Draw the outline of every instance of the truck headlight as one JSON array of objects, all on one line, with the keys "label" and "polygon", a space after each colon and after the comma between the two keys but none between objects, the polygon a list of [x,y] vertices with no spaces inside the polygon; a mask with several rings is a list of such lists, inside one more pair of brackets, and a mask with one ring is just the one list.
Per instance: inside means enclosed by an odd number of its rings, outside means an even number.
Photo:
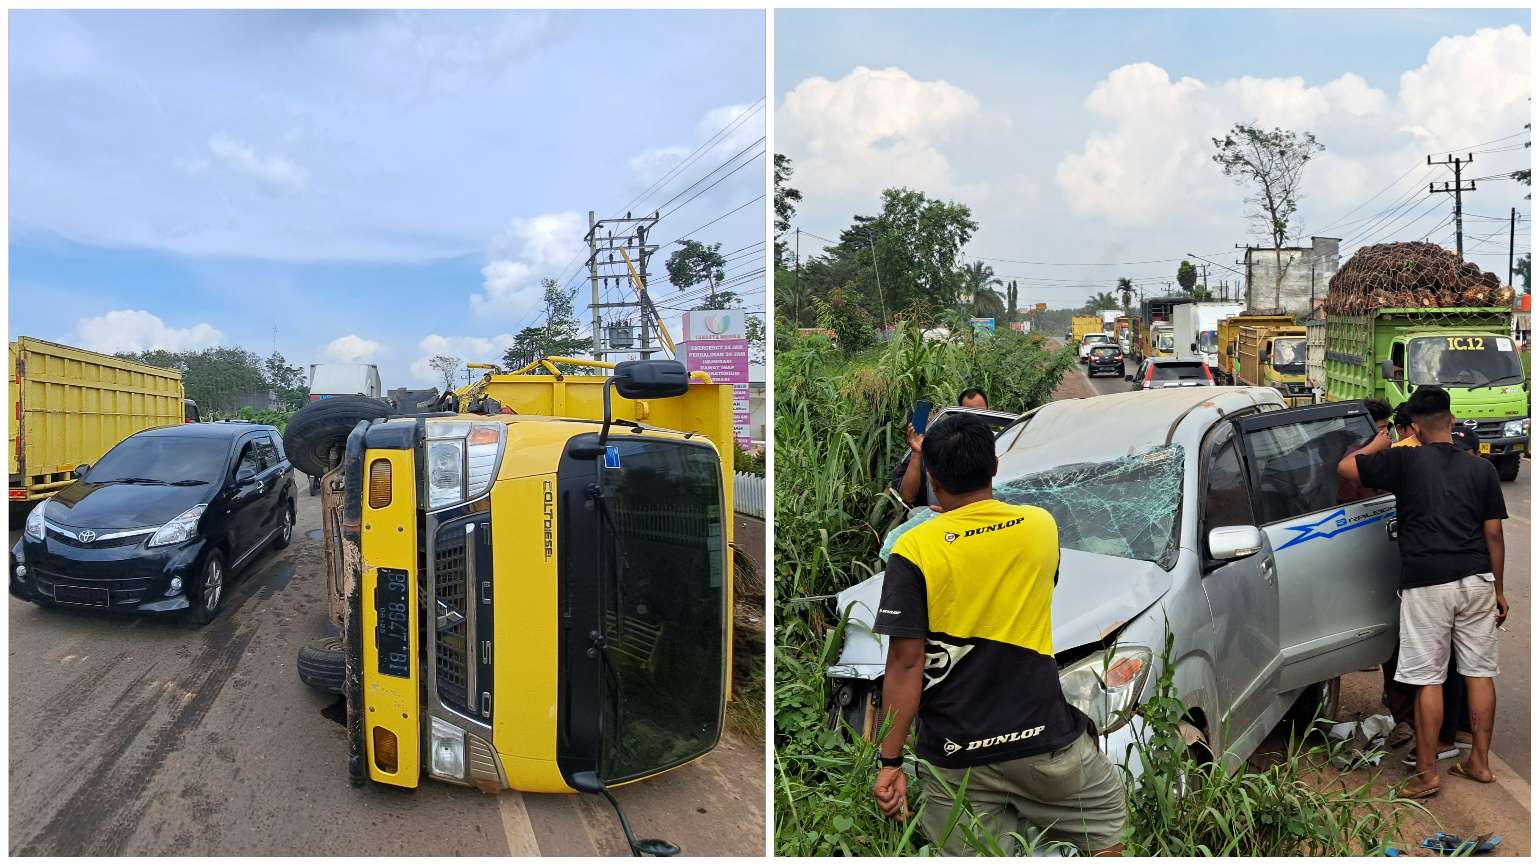
[{"label": "truck headlight", "polygon": [[428,507],[434,510],[474,499],[486,491],[494,478],[506,438],[506,424],[481,424],[463,421],[428,421],[426,450]]},{"label": "truck headlight", "polygon": [[463,781],[465,774],[465,732],[456,726],[434,717],[431,721],[430,739],[431,743],[430,776],[457,781]]},{"label": "truck headlight", "polygon": [[1143,691],[1152,660],[1152,653],[1149,648],[1138,646],[1118,646],[1110,654],[1100,653],[1060,670],[1061,687],[1066,701],[1089,716],[1099,735],[1107,734],[1125,725]]},{"label": "truck headlight", "polygon": [[182,543],[196,536],[198,522],[207,507],[203,503],[189,509],[165,524],[152,536],[147,545],[153,547]]},{"label": "truck headlight", "polygon": [[25,523],[24,533],[27,538],[36,541],[43,541],[45,536],[45,510],[48,500],[43,500],[36,505],[27,516]]},{"label": "truck headlight", "polygon": [[1525,418],[1504,422],[1502,429],[1502,437],[1528,437],[1530,430],[1530,419]]}]

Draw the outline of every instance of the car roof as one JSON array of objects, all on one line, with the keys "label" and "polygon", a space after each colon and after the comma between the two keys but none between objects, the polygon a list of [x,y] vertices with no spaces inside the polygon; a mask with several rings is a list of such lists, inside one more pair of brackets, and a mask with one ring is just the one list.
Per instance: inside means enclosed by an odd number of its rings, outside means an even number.
[{"label": "car roof", "polygon": [[1196,365],[1205,363],[1204,359],[1189,357],[1165,357],[1151,357],[1147,359],[1151,364],[1158,365]]},{"label": "car roof", "polygon": [[[1281,397],[1275,389],[1259,387],[1200,386],[1123,392],[1051,402],[1037,410],[1016,439],[1000,457],[999,481],[1069,463],[1105,461],[1127,456],[1174,441],[1190,446],[1196,443],[1183,442],[1188,418],[1194,422],[1191,429],[1205,430],[1220,417],[1255,406],[1281,407]],[[1105,424],[1107,418],[1117,418],[1117,424]],[[1092,437],[1085,434],[1087,429],[1096,431]]]},{"label": "car roof", "polygon": [[233,439],[250,432],[277,432],[275,426],[259,424],[224,422],[202,422],[151,428],[138,432],[135,436],[158,436],[207,438],[216,439]]}]

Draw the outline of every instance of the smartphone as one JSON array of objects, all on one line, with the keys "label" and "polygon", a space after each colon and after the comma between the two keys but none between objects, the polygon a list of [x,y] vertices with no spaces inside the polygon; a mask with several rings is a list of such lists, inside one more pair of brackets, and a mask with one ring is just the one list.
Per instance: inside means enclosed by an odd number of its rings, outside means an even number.
[{"label": "smartphone", "polygon": [[911,417],[911,423],[916,433],[921,435],[925,432],[932,408],[931,400],[918,400],[914,405]]}]

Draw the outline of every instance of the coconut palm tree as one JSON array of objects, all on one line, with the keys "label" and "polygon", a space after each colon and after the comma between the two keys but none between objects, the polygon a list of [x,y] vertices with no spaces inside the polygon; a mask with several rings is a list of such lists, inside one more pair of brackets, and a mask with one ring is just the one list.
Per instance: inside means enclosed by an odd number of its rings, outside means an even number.
[{"label": "coconut palm tree", "polygon": [[1117,290],[1121,297],[1122,301],[1122,309],[1127,310],[1131,309],[1134,290],[1132,281],[1129,278],[1123,277],[1118,279],[1117,284]]},{"label": "coconut palm tree", "polygon": [[992,287],[1003,285],[1002,281],[995,276],[993,268],[982,261],[974,261],[963,268],[964,283],[972,293],[975,316],[1001,318],[1006,309],[1006,299]]},{"label": "coconut palm tree", "polygon": [[1086,305],[1086,309],[1092,313],[1104,310],[1110,310],[1119,309],[1118,299],[1108,292],[1100,292],[1090,297]]}]

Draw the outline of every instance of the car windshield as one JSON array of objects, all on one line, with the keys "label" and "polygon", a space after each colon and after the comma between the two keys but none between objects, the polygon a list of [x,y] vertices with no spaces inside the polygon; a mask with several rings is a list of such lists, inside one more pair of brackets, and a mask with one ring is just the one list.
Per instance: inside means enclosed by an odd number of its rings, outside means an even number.
[{"label": "car windshield", "polygon": [[1461,335],[1420,338],[1410,341],[1410,377],[1412,384],[1473,387],[1501,382],[1522,381],[1523,372],[1512,339],[1491,335]]},{"label": "car windshield", "polygon": [[1216,330],[1200,331],[1197,336],[1197,340],[1199,351],[1210,354],[1216,353],[1218,342]]},{"label": "car windshield", "polygon": [[132,437],[120,443],[105,455],[88,472],[84,480],[95,483],[127,480],[136,483],[173,483],[190,481],[215,482],[221,478],[230,446],[226,439],[205,437],[156,435]]},{"label": "car windshield", "polygon": [[1296,374],[1305,372],[1306,352],[1306,338],[1302,337],[1295,338],[1277,339],[1273,341],[1271,360],[1271,365],[1278,373],[1287,374]]},{"label": "car windshield", "polygon": [[1040,507],[1052,513],[1058,527],[1060,545],[1069,549],[1158,563],[1167,568],[1174,555],[1184,469],[1184,452],[1180,445],[1167,445],[1108,461],[1069,464],[995,484],[995,498],[1008,502]]},{"label": "car windshield", "polygon": [[1178,362],[1174,363],[1153,364],[1153,370],[1152,381],[1173,381],[1204,380],[1208,377],[1204,374],[1201,362]]}]

